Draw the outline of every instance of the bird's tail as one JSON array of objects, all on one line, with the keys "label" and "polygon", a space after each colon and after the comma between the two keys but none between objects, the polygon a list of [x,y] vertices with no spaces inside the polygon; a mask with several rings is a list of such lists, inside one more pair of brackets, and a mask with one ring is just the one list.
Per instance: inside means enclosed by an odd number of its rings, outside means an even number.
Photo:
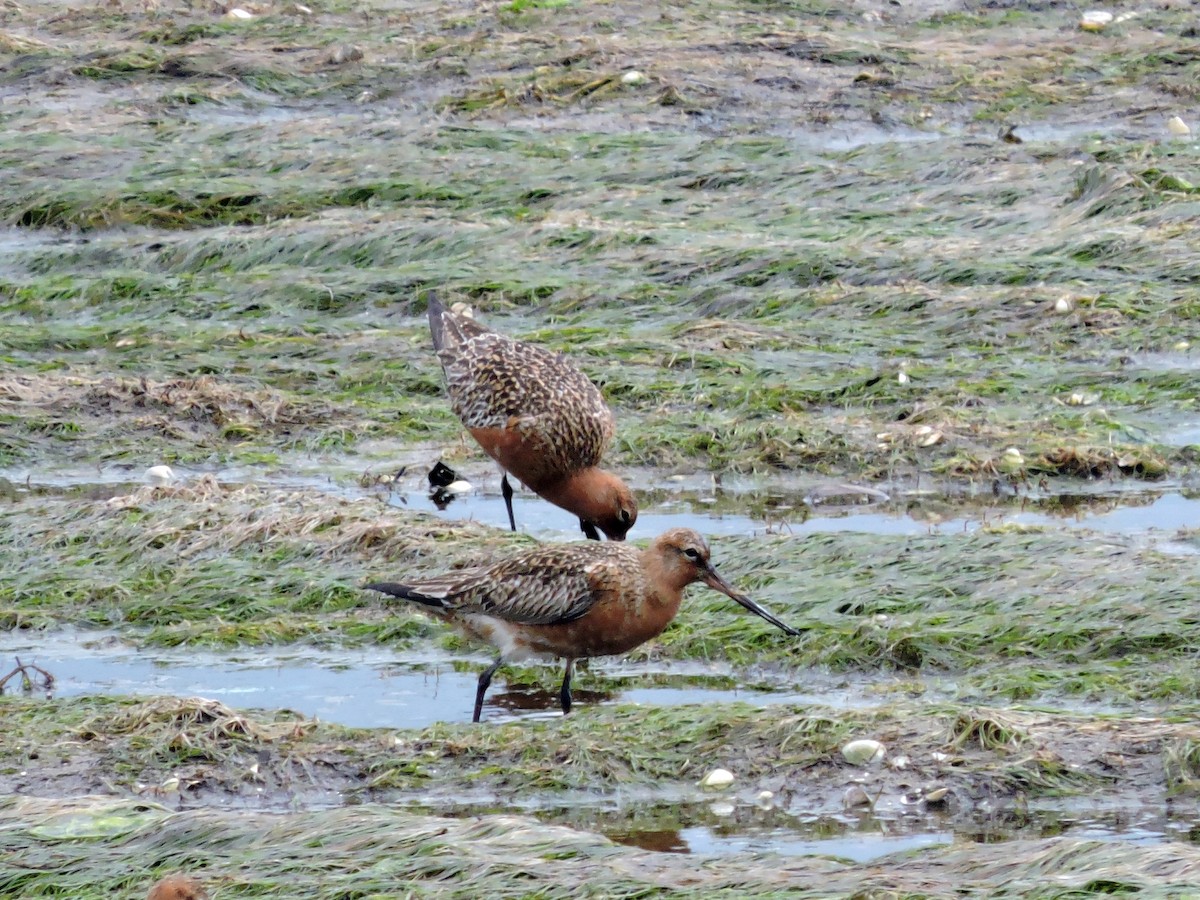
[{"label": "bird's tail", "polygon": [[436,292],[431,290],[426,295],[428,307],[428,318],[435,350],[441,351],[445,345],[447,336],[446,331],[448,317],[446,309],[437,296]]},{"label": "bird's tail", "polygon": [[445,608],[444,600],[440,597],[430,595],[413,586],[397,583],[381,583],[369,583],[362,587],[367,590],[372,590],[402,599],[408,600],[437,609]]},{"label": "bird's tail", "polygon": [[428,318],[435,351],[439,352],[446,350],[451,352],[474,337],[490,333],[489,329],[474,320],[470,308],[463,304],[455,304],[448,310],[437,296],[435,291],[430,290],[426,295],[428,307]]}]

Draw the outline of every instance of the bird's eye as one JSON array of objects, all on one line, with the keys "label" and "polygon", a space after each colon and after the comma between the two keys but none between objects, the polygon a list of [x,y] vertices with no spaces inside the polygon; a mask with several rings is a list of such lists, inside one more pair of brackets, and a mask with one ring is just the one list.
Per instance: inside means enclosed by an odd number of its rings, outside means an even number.
[{"label": "bird's eye", "polygon": [[683,551],[684,555],[690,560],[698,562],[700,559],[700,554],[697,549],[690,547]]}]

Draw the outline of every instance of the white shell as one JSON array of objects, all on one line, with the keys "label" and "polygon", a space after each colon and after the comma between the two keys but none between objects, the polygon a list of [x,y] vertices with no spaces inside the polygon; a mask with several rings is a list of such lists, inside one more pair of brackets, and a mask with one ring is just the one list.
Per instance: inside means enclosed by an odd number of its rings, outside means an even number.
[{"label": "white shell", "polygon": [[1025,464],[1025,460],[1020,450],[1013,447],[1006,449],[998,464],[1001,471],[1009,474],[1013,474],[1021,470]]},{"label": "white shell", "polygon": [[631,70],[624,73],[621,78],[622,83],[629,85],[638,85],[646,82],[646,76],[638,70]]},{"label": "white shell", "polygon": [[1170,133],[1177,136],[1185,136],[1190,135],[1191,129],[1184,120],[1178,116],[1172,116],[1167,122],[1167,128]]},{"label": "white shell", "polygon": [[248,20],[254,18],[254,14],[244,9],[235,7],[229,10],[226,14],[227,18],[238,20]]},{"label": "white shell", "polygon": [[726,788],[734,782],[734,775],[728,770],[721,768],[717,768],[707,774],[700,783],[702,788],[714,790],[721,790]]},{"label": "white shell", "polygon": [[711,813],[716,817],[723,818],[731,816],[735,811],[735,807],[733,803],[726,801],[718,801],[711,804],[709,808]]},{"label": "white shell", "polygon": [[936,804],[944,801],[949,791],[948,787],[940,786],[936,786],[926,790],[924,794],[924,800],[928,803]]},{"label": "white shell", "polygon": [[1057,313],[1064,314],[1071,312],[1073,308],[1073,305],[1070,299],[1066,297],[1060,297],[1055,302],[1054,308]]},{"label": "white shell", "polygon": [[870,739],[860,739],[849,742],[841,748],[841,752],[846,761],[853,765],[867,765],[883,760],[886,754],[885,746],[878,741]]},{"label": "white shell", "polygon": [[905,384],[909,382],[909,377],[906,372],[900,371],[897,376],[897,380],[899,384]]},{"label": "white shell", "polygon": [[155,485],[164,485],[169,483],[174,480],[176,476],[171,468],[166,465],[156,465],[147,469],[145,473],[146,480]]},{"label": "white shell", "polygon": [[1190,343],[1185,340],[1180,340],[1174,346],[1173,344],[1173,349],[1177,351],[1187,351],[1190,347]]},{"label": "white shell", "polygon": [[452,482],[444,487],[443,491],[450,494],[461,494],[470,492],[474,487],[471,483],[461,479]]},{"label": "white shell", "polygon": [[1090,31],[1101,31],[1114,21],[1114,16],[1111,12],[1096,10],[1087,11],[1082,14],[1079,27],[1083,30]]},{"label": "white shell", "polygon": [[845,792],[843,796],[843,807],[846,809],[851,809],[862,806],[871,806],[871,800],[865,789],[858,785],[851,785]]}]

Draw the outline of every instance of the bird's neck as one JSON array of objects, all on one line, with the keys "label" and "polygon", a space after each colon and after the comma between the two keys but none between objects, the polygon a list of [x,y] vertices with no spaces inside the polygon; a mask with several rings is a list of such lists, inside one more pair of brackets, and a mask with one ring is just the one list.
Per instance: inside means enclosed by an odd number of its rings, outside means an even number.
[{"label": "bird's neck", "polygon": [[611,505],[607,499],[610,477],[608,473],[597,467],[591,467],[573,473],[567,477],[546,485],[529,485],[548,501],[575,514],[581,518],[594,522],[603,518],[606,512],[606,504]]},{"label": "bird's neck", "polygon": [[643,567],[650,589],[648,593],[651,602],[658,606],[666,608],[673,618],[681,603],[684,590],[694,579],[680,567],[669,565],[661,554],[651,549],[643,552]]}]

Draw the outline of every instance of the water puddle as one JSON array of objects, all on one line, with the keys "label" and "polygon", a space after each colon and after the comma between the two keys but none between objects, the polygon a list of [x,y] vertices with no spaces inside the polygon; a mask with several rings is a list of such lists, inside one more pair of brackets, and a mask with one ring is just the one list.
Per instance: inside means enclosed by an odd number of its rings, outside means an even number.
[{"label": "water puddle", "polygon": [[1136,354],[1128,365],[1129,370],[1134,371],[1141,369],[1153,372],[1192,372],[1200,370],[1200,355],[1186,350],[1173,350],[1160,352]]},{"label": "water puddle", "polygon": [[711,856],[721,856],[760,852],[768,847],[772,853],[789,856],[829,856],[859,862],[867,862],[887,855],[954,843],[954,832],[902,833],[894,834],[862,832],[833,837],[814,836],[806,840],[803,833],[782,829],[750,829],[722,830],[704,826],[692,826],[676,830],[650,831],[607,835],[617,842],[653,851]]},{"label": "water puddle", "polygon": [[[14,657],[37,665],[54,675],[54,696],[199,696],[239,708],[285,709],[350,727],[422,728],[438,722],[470,722],[478,672],[490,661],[485,657],[459,657],[437,652],[395,654],[376,648],[337,651],[256,649],[242,653],[213,653],[195,650],[137,649],[111,633],[24,634],[15,632],[0,636],[0,668],[6,668]],[[764,707],[782,704],[850,708],[874,705],[871,683],[817,673],[803,675],[808,691],[801,692],[759,677],[754,685],[739,684],[724,664],[641,665],[615,660],[594,662],[576,676],[576,701],[581,704],[630,703],[651,706],[742,702]],[[486,698],[484,715],[490,721],[560,716],[556,685],[560,673],[547,667],[539,688],[509,687],[501,670]],[[616,688],[599,691],[592,688],[598,681]]]},{"label": "water puddle", "polygon": [[1019,810],[996,810],[991,814],[951,807],[896,813],[849,812],[811,813],[812,796],[797,794],[786,807],[747,801],[733,796],[697,801],[695,797],[653,801],[580,799],[570,807],[535,799],[513,804],[479,804],[468,801],[447,805],[411,804],[412,811],[455,817],[508,813],[532,815],[543,821],[602,833],[614,842],[654,852],[714,858],[766,852],[786,856],[822,856],[863,863],[887,856],[957,843],[996,843],[1010,840],[1061,837],[1084,841],[1116,841],[1150,845],[1178,841],[1195,842],[1197,823],[1192,813],[1175,814],[1166,806],[1136,806],[1112,809],[1085,798],[1038,802]]},{"label": "water puddle", "polygon": [[[955,820],[951,814],[927,815],[902,821],[871,816],[797,817],[789,824],[780,823],[782,816],[766,814],[761,822],[725,821],[712,813],[678,807],[673,811],[682,821],[675,827],[663,827],[661,822],[644,829],[624,830],[618,827],[602,829],[614,841],[652,851],[715,857],[769,851],[787,856],[825,856],[863,863],[888,855],[948,845],[956,841],[991,843],[1023,837],[1063,836],[1076,840],[1120,841],[1149,845],[1181,840],[1194,842],[1194,820],[1170,818],[1162,809],[1134,809],[1097,813],[1080,810],[1030,809],[1021,823],[1007,822],[998,826]],[[726,807],[717,811],[731,817]]]},{"label": "water puddle", "polygon": [[1162,434],[1160,440],[1165,444],[1177,447],[1200,445],[1200,421],[1193,420],[1182,424]]},{"label": "water puddle", "polygon": [[[695,480],[674,485],[635,485],[642,505],[635,535],[650,536],[674,527],[691,527],[711,535],[751,535],[777,531],[797,535],[837,532],[896,535],[965,533],[1000,525],[1088,529],[1107,533],[1144,534],[1200,527],[1200,498],[1177,488],[1144,489],[1106,483],[1081,486],[1076,492],[951,496],[936,490],[916,490],[899,485],[885,489],[829,484],[772,486],[768,484],[729,488],[699,487]],[[452,521],[472,521],[499,528],[508,528],[507,514],[494,473],[478,478],[483,485],[439,503],[423,487],[423,475],[412,475],[389,487],[364,487],[348,481],[346,471],[295,467],[284,473],[252,473],[231,469],[205,473],[176,470],[182,483],[206,473],[233,485],[255,482],[265,488],[328,493],[349,498],[376,497],[393,508],[421,511]],[[65,495],[101,500],[137,489],[144,484],[132,470],[114,467],[106,470],[42,472],[0,469],[0,500],[28,495]],[[546,539],[569,540],[582,538],[577,519],[521,489],[514,497],[514,513],[519,529]]]},{"label": "water puddle", "polygon": [[[887,126],[866,122],[847,122],[841,125],[820,129],[811,128],[799,129],[789,127],[777,130],[797,147],[824,152],[846,152],[866,147],[949,141],[960,143],[968,141],[998,142],[997,130],[974,127],[943,126],[937,129],[921,129],[899,124]],[[1120,120],[1085,120],[1078,122],[1032,122],[1016,126],[1011,132],[1020,142],[1066,144],[1078,143],[1083,138],[1133,140],[1156,132],[1155,126],[1134,124]]]},{"label": "water puddle", "polygon": [[[1007,525],[1088,529],[1111,533],[1133,534],[1200,526],[1200,500],[1175,491],[1152,494],[1088,494],[998,498],[991,501],[957,502],[940,495],[910,496],[900,492],[895,499],[842,506],[811,502],[811,492],[792,495],[769,493],[747,495],[727,492],[717,495],[686,491],[672,492],[650,489],[639,493],[643,505],[636,529],[647,536],[675,527],[691,527],[711,535],[750,535],[776,531],[799,535],[838,532],[897,535],[936,533],[968,533],[988,526]],[[507,514],[501,497],[478,491],[456,497],[442,509],[423,493],[392,494],[388,501],[391,505],[420,510],[451,519],[466,519],[502,528],[507,526]],[[535,497],[514,496],[514,514],[521,529],[547,537],[574,538],[580,535],[577,519]]]}]

